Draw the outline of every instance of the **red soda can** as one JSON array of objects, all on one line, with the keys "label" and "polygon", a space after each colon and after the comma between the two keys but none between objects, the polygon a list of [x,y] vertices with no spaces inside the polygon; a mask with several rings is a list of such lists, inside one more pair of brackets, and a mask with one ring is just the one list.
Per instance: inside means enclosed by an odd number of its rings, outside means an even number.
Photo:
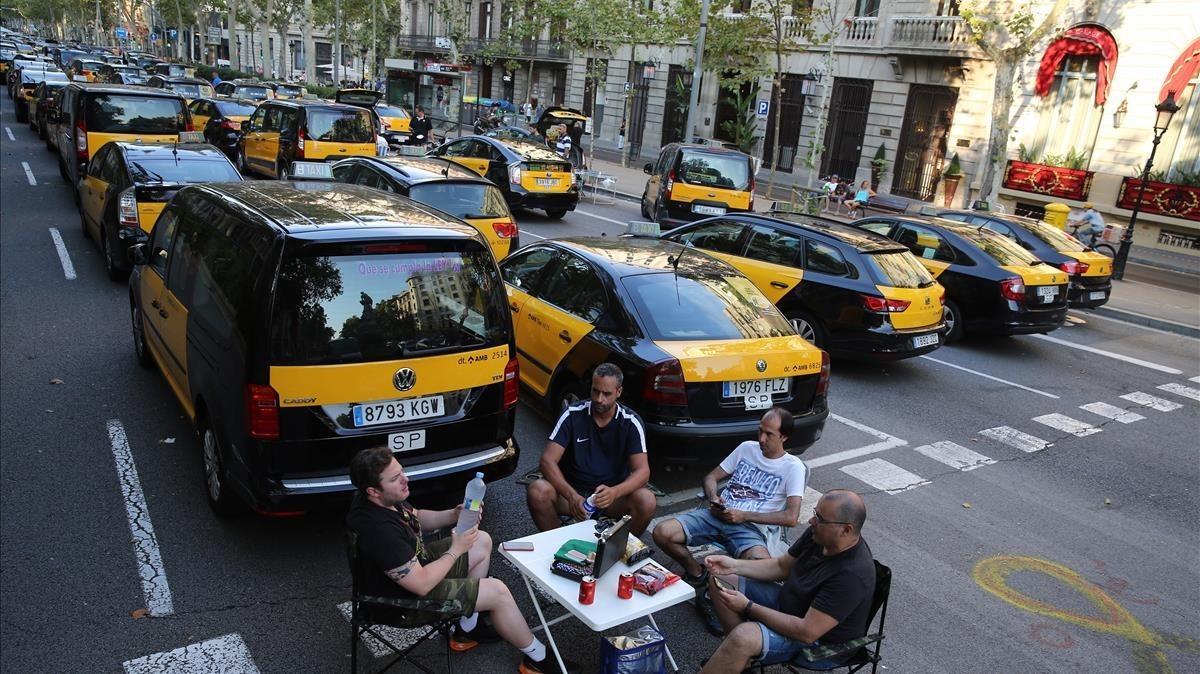
[{"label": "red soda can", "polygon": [[628,599],[632,598],[634,587],[634,577],[632,573],[626,572],[620,575],[617,591],[617,596],[621,599]]},{"label": "red soda can", "polygon": [[579,600],[580,604],[589,605],[593,603],[595,598],[596,581],[592,576],[588,575],[582,578],[580,583]]}]

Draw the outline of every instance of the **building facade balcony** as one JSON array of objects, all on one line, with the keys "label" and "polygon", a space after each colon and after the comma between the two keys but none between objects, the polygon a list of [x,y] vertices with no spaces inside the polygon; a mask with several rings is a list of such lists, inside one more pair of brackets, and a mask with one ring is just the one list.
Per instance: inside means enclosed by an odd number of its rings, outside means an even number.
[{"label": "building facade balcony", "polygon": [[[560,42],[547,40],[527,40],[507,42],[494,38],[467,38],[458,42],[458,52],[468,55],[477,55],[485,52],[494,57],[553,62],[569,62],[570,55]],[[427,52],[450,53],[452,46],[451,38],[444,36],[415,35],[402,35],[397,38],[399,47],[404,50],[418,52]]]},{"label": "building facade balcony", "polygon": [[837,45],[843,48],[874,51],[891,55],[906,55],[957,58],[967,57],[978,58],[983,54],[971,41],[966,23],[960,16],[916,16],[870,17],[850,17],[844,20],[844,28],[837,40]]}]

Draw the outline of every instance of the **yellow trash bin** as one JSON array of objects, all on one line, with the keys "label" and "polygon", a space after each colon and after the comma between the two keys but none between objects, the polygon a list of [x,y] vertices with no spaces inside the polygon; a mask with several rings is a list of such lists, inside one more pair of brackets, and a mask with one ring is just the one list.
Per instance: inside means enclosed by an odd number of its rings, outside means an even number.
[{"label": "yellow trash bin", "polygon": [[1054,226],[1065,231],[1069,214],[1071,209],[1068,205],[1056,202],[1045,205],[1043,222]]}]

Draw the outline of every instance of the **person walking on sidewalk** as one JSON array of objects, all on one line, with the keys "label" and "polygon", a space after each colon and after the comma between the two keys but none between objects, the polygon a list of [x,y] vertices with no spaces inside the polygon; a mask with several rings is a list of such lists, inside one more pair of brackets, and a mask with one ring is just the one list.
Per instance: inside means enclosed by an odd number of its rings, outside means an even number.
[{"label": "person walking on sidewalk", "polygon": [[[710,600],[704,590],[708,583],[708,573],[687,548],[716,542],[738,559],[765,559],[771,556],[770,543],[782,541],[782,529],[798,525],[808,469],[800,458],[787,452],[785,445],[793,429],[793,414],[780,407],[772,407],[760,419],[758,441],[744,441],[702,480],[706,506],[660,522],[653,532],[653,539],[659,548],[683,567],[685,581],[699,590],[696,606],[710,631],[717,635],[722,633]],[[726,478],[730,480],[722,492],[717,491],[718,483]]]}]

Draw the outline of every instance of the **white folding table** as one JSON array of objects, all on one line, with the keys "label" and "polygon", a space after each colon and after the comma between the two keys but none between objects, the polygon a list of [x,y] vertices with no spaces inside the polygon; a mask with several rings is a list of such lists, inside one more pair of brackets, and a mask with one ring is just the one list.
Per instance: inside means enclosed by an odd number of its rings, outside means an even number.
[{"label": "white folding table", "polygon": [[[567,671],[549,627],[573,616],[597,633],[646,616],[651,625],[661,633],[652,614],[695,597],[695,590],[682,579],[650,596],[635,590],[631,599],[621,599],[616,595],[620,573],[639,568],[650,560],[644,560],[631,566],[619,561],[596,581],[595,601],[588,606],[578,603],[579,583],[552,573],[550,569],[554,553],[567,541],[573,539],[595,541],[595,521],[588,520],[516,540],[534,544],[534,551],[510,551],[501,546],[501,554],[515,566],[521,574],[541,625],[539,629],[544,630],[552,650],[562,670]],[[560,604],[567,609],[567,613],[547,621],[530,580],[535,582]],[[678,671],[678,667],[668,647],[665,653],[674,671]]]}]

